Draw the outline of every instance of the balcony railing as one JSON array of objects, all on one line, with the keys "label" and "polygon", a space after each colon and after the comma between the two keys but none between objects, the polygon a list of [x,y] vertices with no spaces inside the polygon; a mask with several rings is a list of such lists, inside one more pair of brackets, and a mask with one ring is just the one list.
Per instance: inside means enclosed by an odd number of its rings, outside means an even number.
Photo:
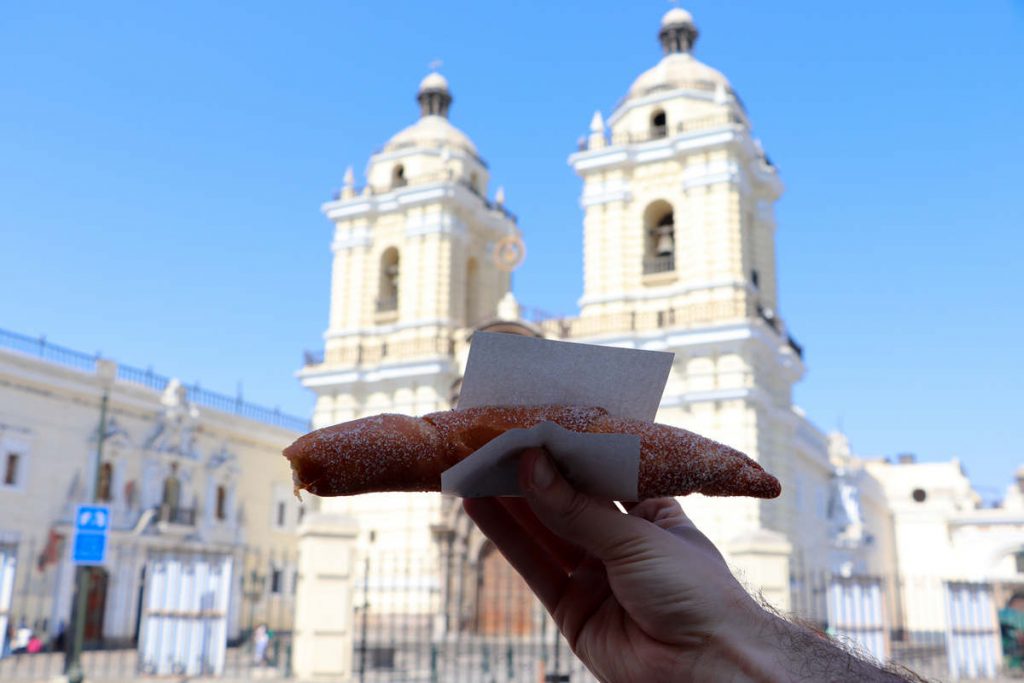
[{"label": "balcony railing", "polygon": [[[240,395],[232,396],[208,390],[195,384],[185,386],[188,400],[194,403],[287,429],[301,432],[308,431],[310,423],[308,419],[282,413],[279,408],[270,408],[246,402]],[[91,355],[51,343],[44,337],[35,338],[0,329],[0,347],[29,355],[60,365],[91,373],[96,372],[96,361],[102,357],[98,354]],[[139,385],[158,392],[163,392],[171,381],[169,377],[156,373],[150,368],[145,370],[127,365],[117,364],[117,381]]]},{"label": "balcony railing", "polygon": [[377,313],[388,313],[397,311],[398,305],[398,299],[396,295],[377,299],[376,308]]},{"label": "balcony railing", "polygon": [[174,524],[182,526],[195,526],[196,511],[195,508],[174,507],[169,505],[164,504],[159,507],[158,514],[158,521],[163,523]]},{"label": "balcony railing", "polygon": [[[745,122],[743,118],[738,112],[722,112],[708,116],[680,121],[673,125],[653,126],[643,131],[632,132],[626,131],[613,134],[609,140],[612,145],[622,145],[642,143],[657,139],[661,139],[672,136],[735,125],[741,125]],[[589,145],[584,137],[580,148],[586,150]]]},{"label": "balcony railing", "polygon": [[[459,178],[450,170],[416,174],[409,178],[403,178],[401,183],[392,183],[388,185],[374,186],[370,185],[363,188],[356,188],[356,196],[361,196],[366,189],[371,196],[400,190],[408,186],[418,186],[438,183],[453,182],[467,189],[481,200],[488,209],[502,214],[514,223],[518,222],[518,217],[503,204],[499,204],[489,199],[467,178]],[[334,201],[341,200],[341,191],[334,191],[331,196]]]},{"label": "balcony railing", "polygon": [[643,262],[643,274],[648,275],[652,274],[670,272],[675,270],[674,255],[669,254],[660,256],[646,257]]}]

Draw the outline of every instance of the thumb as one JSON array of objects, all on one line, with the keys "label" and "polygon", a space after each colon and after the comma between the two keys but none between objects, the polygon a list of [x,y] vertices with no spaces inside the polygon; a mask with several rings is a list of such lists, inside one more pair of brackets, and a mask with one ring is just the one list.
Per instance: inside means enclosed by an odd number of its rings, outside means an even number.
[{"label": "thumb", "polygon": [[578,546],[591,555],[603,561],[610,561],[623,556],[638,542],[642,542],[645,524],[639,519],[619,512],[614,506],[575,490],[558,471],[551,459],[543,449],[536,448],[524,451],[521,457],[519,474],[521,487],[532,510],[542,523],[562,538]]}]

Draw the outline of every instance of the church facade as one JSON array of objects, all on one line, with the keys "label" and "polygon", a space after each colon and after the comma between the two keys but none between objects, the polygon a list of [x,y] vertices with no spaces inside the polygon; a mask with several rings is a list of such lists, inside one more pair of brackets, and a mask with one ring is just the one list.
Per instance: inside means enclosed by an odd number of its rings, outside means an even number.
[{"label": "church facade", "polygon": [[[797,565],[825,569],[829,560],[826,510],[832,478],[826,437],[792,404],[791,389],[804,373],[802,353],[780,313],[775,258],[775,204],[784,189],[777,172],[754,135],[746,109],[724,75],[692,56],[698,32],[691,15],[677,7],[664,15],[659,34],[663,57],[637,78],[608,117],[595,113],[588,136],[568,160],[582,180],[584,284],[578,317],[529,323],[520,319],[502,256],[521,237],[514,218],[504,206],[501,188],[489,199],[489,169],[470,140],[447,119],[453,99],[445,78],[433,72],[419,85],[420,120],[391,138],[369,161],[364,186],[357,187],[350,167],[340,193],[322,209],[334,225],[331,309],[323,356],[301,369],[300,380],[317,395],[313,425],[318,427],[382,412],[418,414],[451,408],[473,330],[492,327],[563,340],[674,352],[675,362],[657,421],[686,427],[743,450],[783,480],[783,497],[772,501],[688,497],[683,503],[696,522],[724,549],[765,545]],[[440,495],[396,493],[323,500],[322,510],[353,515],[361,522],[363,551],[380,562],[395,553],[459,555],[463,564],[482,564],[487,545],[474,539],[457,503]],[[771,592],[785,601],[785,578]]]}]

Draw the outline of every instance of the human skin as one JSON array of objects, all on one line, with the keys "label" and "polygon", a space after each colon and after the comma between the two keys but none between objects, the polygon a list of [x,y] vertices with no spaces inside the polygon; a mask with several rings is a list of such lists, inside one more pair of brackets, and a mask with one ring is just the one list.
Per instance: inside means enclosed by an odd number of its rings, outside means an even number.
[{"label": "human skin", "polygon": [[540,448],[523,452],[519,475],[525,498],[485,498],[464,500],[465,510],[526,581],[553,618],[572,649],[598,679],[612,683],[665,681],[903,681],[919,679],[874,667],[807,629],[786,621],[760,606],[732,575],[718,549],[694,525],[674,498],[655,498],[631,505],[625,515],[610,501],[601,501],[573,490]]}]

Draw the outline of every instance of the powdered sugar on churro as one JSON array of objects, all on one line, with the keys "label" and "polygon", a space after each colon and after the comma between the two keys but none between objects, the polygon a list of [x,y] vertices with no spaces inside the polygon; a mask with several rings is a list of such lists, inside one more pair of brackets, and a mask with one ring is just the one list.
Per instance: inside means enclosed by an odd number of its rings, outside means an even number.
[{"label": "powdered sugar on churro", "polygon": [[293,466],[296,487],[320,495],[345,495],[388,490],[411,491],[440,490],[440,473],[509,429],[530,427],[547,420],[574,432],[634,434],[640,438],[641,448],[638,489],[641,498],[702,492],[707,495],[744,495],[765,498],[777,497],[781,490],[778,481],[752,460],[736,450],[683,429],[631,419],[611,417],[600,407],[550,405],[485,407],[429,414],[422,419],[388,414],[369,417],[319,430],[302,437],[284,452]]}]

